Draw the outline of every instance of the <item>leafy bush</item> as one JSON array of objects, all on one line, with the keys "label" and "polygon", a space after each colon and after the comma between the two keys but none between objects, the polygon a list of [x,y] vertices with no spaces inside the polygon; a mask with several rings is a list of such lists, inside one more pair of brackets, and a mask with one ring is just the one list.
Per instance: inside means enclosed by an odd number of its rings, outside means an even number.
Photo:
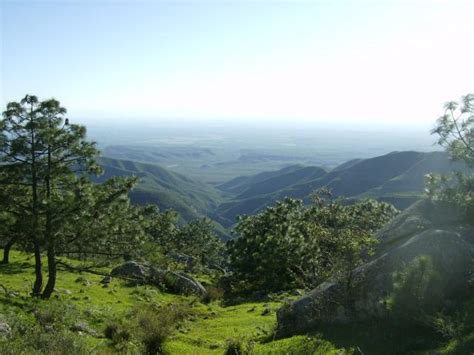
[{"label": "leafy bush", "polygon": [[344,277],[355,267],[359,265],[370,252],[376,241],[372,233],[390,219],[397,211],[390,205],[370,200],[359,202],[352,205],[345,205],[337,201],[327,201],[317,194],[313,205],[305,206],[301,200],[288,199],[275,205],[254,216],[242,216],[234,230],[236,238],[228,243],[228,249],[231,267],[234,272],[232,287],[237,290],[263,291],[267,292],[300,288],[310,288],[334,274]]},{"label": "leafy bush", "polygon": [[[42,315],[48,314],[42,319],[48,322],[41,324],[34,317],[20,313],[17,313],[1,318],[10,325],[12,332],[11,337],[0,337],[0,354],[4,355],[29,354],[42,354],[49,355],[76,354],[81,355],[90,353],[81,337],[77,337],[77,335],[65,330],[64,326],[57,324],[58,318],[55,311],[59,309],[57,306],[53,311],[50,309]],[[46,325],[49,331],[45,331],[44,325]],[[61,318],[66,319],[67,317]],[[55,316],[50,315],[55,314]]]},{"label": "leafy bush", "polygon": [[464,332],[466,328],[466,318],[467,318],[465,314],[457,313],[450,315],[442,312],[438,312],[433,316],[429,317],[428,321],[428,325],[430,326],[439,334],[445,339],[452,339],[461,336]]},{"label": "leafy bush", "polygon": [[37,303],[35,308],[34,315],[38,323],[44,330],[51,331],[51,330],[65,328],[71,325],[77,320],[79,316],[79,312],[76,307],[72,304],[63,301],[57,300],[53,300],[48,302],[43,302]]},{"label": "leafy bush", "polygon": [[439,302],[444,296],[442,292],[444,280],[436,269],[430,257],[426,256],[419,256],[401,271],[394,274],[394,278],[393,293],[388,302],[389,309],[397,320],[402,321],[415,321],[423,322],[427,315],[434,314],[436,310],[433,305],[439,304]]},{"label": "leafy bush", "polygon": [[134,309],[133,314],[136,326],[136,336],[142,344],[146,354],[164,354],[164,344],[168,338],[172,335],[179,323],[191,315],[192,311],[189,305],[184,303],[175,303],[162,306],[151,304],[145,306],[141,306]]},{"label": "leafy bush", "polygon": [[226,347],[224,353],[224,355],[251,355],[255,344],[251,341],[245,339],[241,337],[238,338],[232,338],[227,340],[226,343]]},{"label": "leafy bush", "polygon": [[110,321],[106,326],[104,330],[104,336],[108,339],[112,341],[114,345],[120,344],[124,342],[128,342],[132,337],[131,330],[126,327],[122,322],[114,321]]}]

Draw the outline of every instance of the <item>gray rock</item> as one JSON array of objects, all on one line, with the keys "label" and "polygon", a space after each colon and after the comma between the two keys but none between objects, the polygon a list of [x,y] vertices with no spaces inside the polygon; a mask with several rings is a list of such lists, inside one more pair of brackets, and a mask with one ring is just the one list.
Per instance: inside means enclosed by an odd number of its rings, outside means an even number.
[{"label": "gray rock", "polygon": [[111,277],[121,277],[137,279],[145,280],[149,275],[149,268],[147,265],[139,263],[135,261],[128,261],[123,264],[116,267],[111,271]]},{"label": "gray rock", "polygon": [[202,284],[191,276],[183,273],[179,273],[167,270],[153,269],[153,276],[154,284],[158,286],[162,285],[169,291],[176,293],[181,294],[187,295],[194,294],[202,296],[206,293],[206,291]]},{"label": "gray rock", "polygon": [[11,328],[8,323],[4,322],[5,321],[0,321],[0,337],[5,337],[7,338],[11,336],[12,332]]},{"label": "gray rock", "polygon": [[112,270],[111,275],[115,277],[123,277],[128,279],[132,279],[139,282],[156,286],[175,293],[188,295],[190,294],[203,295],[207,292],[201,283],[188,274],[175,272],[167,270],[163,270],[144,264],[133,261],[128,261]]},{"label": "gray rock", "polygon": [[378,233],[381,241],[380,249],[371,261],[352,271],[353,285],[349,290],[342,281],[328,281],[321,284],[308,294],[297,300],[282,307],[277,313],[277,332],[279,336],[287,336],[306,331],[324,324],[344,323],[385,318],[392,315],[386,302],[397,292],[394,277],[398,273],[407,271],[410,266],[416,265],[422,260],[428,260],[433,270],[433,291],[420,307],[430,306],[434,309],[441,308],[451,296],[455,295],[467,285],[474,254],[474,227],[457,225],[449,218],[440,219],[441,223],[437,223],[434,207],[422,202],[404,212]]}]

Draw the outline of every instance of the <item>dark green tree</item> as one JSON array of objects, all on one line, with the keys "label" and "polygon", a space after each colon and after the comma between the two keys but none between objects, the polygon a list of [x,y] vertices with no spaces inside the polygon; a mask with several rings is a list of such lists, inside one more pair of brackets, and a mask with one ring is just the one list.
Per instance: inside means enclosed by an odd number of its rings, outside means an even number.
[{"label": "dark green tree", "polygon": [[[4,185],[0,184],[0,242],[3,248],[3,255],[2,264],[9,264],[9,257],[11,248],[16,244],[26,242],[25,235],[27,232],[23,223],[26,206],[26,199],[23,197],[27,195],[27,190],[24,186]],[[2,179],[0,176],[0,182]]]},{"label": "dark green tree", "polygon": [[[22,101],[9,103],[1,121],[0,174],[3,191],[15,189],[18,197],[22,199],[25,207],[21,221],[27,240],[33,247],[35,258],[35,282],[33,288],[33,295],[49,298],[55,287],[57,268],[57,254],[64,252],[73,243],[79,244],[91,251],[93,243],[96,250],[105,245],[110,246],[105,237],[114,237],[117,247],[123,238],[128,205],[127,194],[133,184],[132,180],[115,179],[102,185],[94,185],[89,178],[90,174],[97,174],[101,170],[95,160],[98,153],[94,143],[86,140],[86,127],[70,123],[65,117],[66,111],[57,100],[52,99],[41,102],[34,96],[27,95]],[[48,280],[43,290],[42,253],[43,247],[46,251],[48,266]],[[98,228],[86,228],[86,224],[92,221]]]},{"label": "dark green tree", "polygon": [[214,226],[211,220],[204,218],[194,220],[183,226],[178,231],[172,244],[174,250],[194,257],[202,265],[221,265],[223,259],[224,245],[214,231]]},{"label": "dark green tree", "polygon": [[43,281],[41,251],[41,238],[42,234],[40,226],[41,204],[40,189],[43,183],[40,176],[41,162],[45,158],[46,147],[39,134],[40,121],[41,121],[39,108],[40,104],[37,97],[28,95],[19,102],[12,102],[7,105],[7,109],[3,114],[3,119],[0,124],[1,131],[0,135],[1,139],[0,153],[2,174],[2,185],[23,186],[28,188],[28,205],[25,211],[25,229],[28,230],[28,235],[34,246],[35,264],[35,281],[33,287],[33,295],[39,296],[43,287]]}]

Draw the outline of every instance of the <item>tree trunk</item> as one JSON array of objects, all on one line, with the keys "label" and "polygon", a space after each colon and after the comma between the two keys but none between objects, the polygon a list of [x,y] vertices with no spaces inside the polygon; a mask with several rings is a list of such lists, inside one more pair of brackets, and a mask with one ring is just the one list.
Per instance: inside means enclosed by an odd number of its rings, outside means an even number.
[{"label": "tree trunk", "polygon": [[57,262],[56,262],[54,246],[50,245],[48,248],[47,254],[48,266],[48,280],[42,295],[43,300],[44,299],[49,299],[54,290],[56,282],[57,270]]},{"label": "tree trunk", "polygon": [[31,104],[30,114],[31,120],[31,159],[32,189],[32,232],[31,230],[34,247],[35,265],[35,280],[32,292],[33,297],[37,297],[41,295],[43,280],[42,270],[41,249],[40,240],[38,234],[38,186],[38,182],[36,160],[36,142],[33,109],[33,104]]},{"label": "tree trunk", "polygon": [[14,237],[10,239],[4,247],[3,255],[2,264],[8,264],[9,262],[9,256],[12,245],[13,246],[17,239],[18,238]]},{"label": "tree trunk", "polygon": [[34,241],[34,245],[35,267],[35,280],[32,292],[33,297],[39,297],[41,294],[42,286],[43,282],[42,267],[41,253],[39,240],[36,238]]},{"label": "tree trunk", "polygon": [[[57,267],[55,256],[55,242],[53,233],[52,216],[51,206],[49,205],[51,202],[52,176],[52,159],[51,146],[52,145],[48,144],[47,157],[47,172],[45,181],[46,183],[46,198],[48,202],[48,205],[46,213],[45,237],[47,242],[47,250],[48,272],[48,280],[45,288],[42,295],[42,299],[49,299],[54,290],[55,285],[56,281]],[[50,129],[51,127],[51,121],[49,121]]]}]

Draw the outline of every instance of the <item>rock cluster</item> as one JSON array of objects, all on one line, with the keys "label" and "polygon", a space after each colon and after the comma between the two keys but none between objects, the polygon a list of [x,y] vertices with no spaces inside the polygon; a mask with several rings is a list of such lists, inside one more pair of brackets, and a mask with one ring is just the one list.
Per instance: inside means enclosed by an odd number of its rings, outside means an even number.
[{"label": "rock cluster", "polygon": [[353,282],[350,291],[342,281],[328,281],[321,284],[308,294],[297,300],[282,307],[277,313],[278,326],[277,330],[278,336],[287,336],[306,331],[324,324],[353,322],[390,316],[389,309],[386,303],[395,292],[394,275],[402,272],[421,258],[428,259],[434,270],[432,275],[436,275],[436,289],[438,293],[429,298],[430,306],[439,307],[467,285],[474,258],[474,227],[457,221],[457,212],[438,207],[427,201],[420,201],[398,216],[378,233],[380,244],[376,255],[367,263],[352,271]]}]

